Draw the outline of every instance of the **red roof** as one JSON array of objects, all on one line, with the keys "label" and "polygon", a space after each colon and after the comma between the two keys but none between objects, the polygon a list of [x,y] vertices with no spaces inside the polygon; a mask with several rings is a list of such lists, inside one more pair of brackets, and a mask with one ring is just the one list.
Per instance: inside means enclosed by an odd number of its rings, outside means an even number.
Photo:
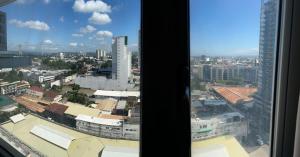
[{"label": "red roof", "polygon": [[248,102],[252,100],[254,99],[250,96],[253,94],[257,91],[257,88],[239,87],[226,87],[216,86],[212,88],[220,95],[232,104],[236,104],[240,102]]},{"label": "red roof", "polygon": [[59,94],[55,93],[57,92],[50,91],[48,91],[44,93],[44,97],[48,99],[54,100]]},{"label": "red roof", "polygon": [[55,103],[53,104],[52,104],[46,107],[45,109],[48,111],[59,114],[59,115],[63,115],[66,110],[67,110],[68,106],[67,106],[60,104]]},{"label": "red roof", "polygon": [[44,89],[38,86],[32,86],[31,85],[30,90],[38,92],[42,92],[43,94],[44,90]]}]

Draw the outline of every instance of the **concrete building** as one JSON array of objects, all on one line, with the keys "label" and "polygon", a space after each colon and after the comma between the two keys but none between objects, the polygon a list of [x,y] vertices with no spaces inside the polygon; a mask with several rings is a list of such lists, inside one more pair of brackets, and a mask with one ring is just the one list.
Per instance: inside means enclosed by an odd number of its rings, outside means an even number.
[{"label": "concrete building", "polygon": [[17,94],[16,95],[20,94],[25,93],[25,92],[29,87],[30,86],[28,82],[24,81],[16,81],[14,82],[10,82],[12,83],[6,82],[0,82],[0,89],[1,93],[0,94],[5,95],[9,95],[13,94],[13,95]]},{"label": "concrete building", "polygon": [[101,49],[97,49],[96,52],[96,58],[99,59],[105,59],[106,57],[106,51]]},{"label": "concrete building", "polygon": [[111,119],[106,119],[102,118],[94,117],[89,116],[80,114],[75,118],[76,120],[76,128],[82,131],[86,132],[103,137],[120,138],[124,137],[123,136],[123,120]]},{"label": "concrete building", "polygon": [[274,75],[275,69],[276,52],[278,25],[278,15],[279,5],[277,0],[263,0],[262,3],[261,12],[260,35],[259,58],[258,81],[258,88],[257,93],[254,97],[255,100],[253,112],[253,120],[252,118],[251,128],[254,128],[253,131],[261,136],[264,142],[268,144],[271,134],[270,135],[271,121],[271,114],[273,103],[274,80],[275,74]]},{"label": "concrete building", "polygon": [[139,140],[140,138],[140,125],[138,124],[126,124],[126,122],[123,126],[123,137],[126,139],[132,139]]},{"label": "concrete building", "polygon": [[119,36],[117,37],[113,37],[112,46],[112,78],[117,80],[118,86],[122,87],[126,87],[128,83],[128,79],[131,75],[131,51],[130,53],[127,47],[128,45],[128,37],[126,36]]},{"label": "concrete building", "polygon": [[192,140],[201,140],[213,137],[224,135],[231,135],[235,137],[239,140],[242,140],[247,137],[248,131],[248,123],[245,118],[244,116],[237,112],[230,112],[232,113],[227,113],[210,118],[201,119],[199,118],[192,118],[191,122],[192,130]]},{"label": "concrete building", "polygon": [[59,57],[62,61],[64,58],[64,53],[59,53]]}]

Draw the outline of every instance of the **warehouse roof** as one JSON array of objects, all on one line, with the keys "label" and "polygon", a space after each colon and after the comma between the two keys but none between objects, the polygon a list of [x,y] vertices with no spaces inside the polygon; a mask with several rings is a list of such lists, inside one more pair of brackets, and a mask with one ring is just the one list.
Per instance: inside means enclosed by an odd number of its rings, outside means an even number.
[{"label": "warehouse roof", "polygon": [[39,137],[47,141],[63,148],[67,150],[69,147],[71,143],[75,138],[70,136],[67,134],[56,130],[47,126],[41,125],[37,125],[33,127],[30,132]]},{"label": "warehouse roof", "polygon": [[232,104],[236,104],[240,102],[248,102],[252,100],[254,99],[250,96],[253,94],[257,91],[257,88],[241,87],[228,87],[216,86],[212,88],[225,99]]},{"label": "warehouse roof", "polygon": [[[140,143],[136,141],[132,141],[113,139],[107,139],[94,136],[82,133],[62,126],[29,114],[29,115],[25,116],[25,119],[17,123],[9,122],[1,125],[2,127],[29,146],[39,151],[47,156],[56,157],[70,157],[68,156],[77,157],[99,157],[99,154],[105,146],[121,147],[125,147],[138,148]],[[38,126],[36,125],[41,125],[46,126],[52,129],[57,131],[68,135],[74,138],[71,142],[67,150],[59,146],[41,138],[31,133],[30,132],[34,126]]]}]

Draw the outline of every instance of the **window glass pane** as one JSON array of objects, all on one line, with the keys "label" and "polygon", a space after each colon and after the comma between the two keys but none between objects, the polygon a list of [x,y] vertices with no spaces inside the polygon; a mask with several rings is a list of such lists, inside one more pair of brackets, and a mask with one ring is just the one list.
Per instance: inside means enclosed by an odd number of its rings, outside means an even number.
[{"label": "window glass pane", "polygon": [[239,0],[190,0],[191,20],[191,94],[191,98],[192,155],[195,157],[211,156],[234,157],[269,157],[271,129],[271,119],[273,104],[274,81],[275,75],[276,48],[278,25],[279,0],[249,0],[245,1]]},{"label": "window glass pane", "polygon": [[96,156],[106,157],[114,155],[118,156],[138,156],[139,152],[140,122],[140,50],[139,46],[140,14],[140,0],[124,1],[120,0],[5,0],[0,2],[0,116],[0,137],[9,145],[17,149],[12,154],[47,156],[53,156],[62,157],[66,156],[91,157]]}]

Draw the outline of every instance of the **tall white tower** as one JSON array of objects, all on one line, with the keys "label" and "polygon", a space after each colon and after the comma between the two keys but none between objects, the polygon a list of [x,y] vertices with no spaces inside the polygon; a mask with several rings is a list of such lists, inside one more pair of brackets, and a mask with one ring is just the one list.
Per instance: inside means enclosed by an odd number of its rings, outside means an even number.
[{"label": "tall white tower", "polygon": [[112,78],[118,80],[118,86],[120,86],[122,88],[127,86],[128,82],[128,78],[131,74],[131,52],[129,52],[127,47],[128,45],[128,37],[126,36],[116,36],[118,37],[113,37],[112,42]]}]

